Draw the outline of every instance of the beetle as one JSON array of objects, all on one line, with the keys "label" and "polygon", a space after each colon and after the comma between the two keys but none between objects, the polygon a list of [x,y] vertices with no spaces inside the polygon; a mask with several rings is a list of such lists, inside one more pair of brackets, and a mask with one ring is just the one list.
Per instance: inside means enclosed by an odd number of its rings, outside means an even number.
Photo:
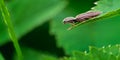
[{"label": "beetle", "polygon": [[64,24],[69,23],[70,23],[83,22],[84,21],[97,16],[101,14],[101,12],[97,11],[89,11],[78,15],[75,17],[66,17],[63,21]]}]

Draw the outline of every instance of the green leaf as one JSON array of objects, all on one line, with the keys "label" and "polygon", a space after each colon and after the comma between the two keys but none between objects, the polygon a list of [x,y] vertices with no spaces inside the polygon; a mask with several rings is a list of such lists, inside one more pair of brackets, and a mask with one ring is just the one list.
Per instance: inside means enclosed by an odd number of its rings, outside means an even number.
[{"label": "green leaf", "polygon": [[107,60],[109,56],[106,52],[103,51],[105,50],[101,50],[97,48],[93,47],[91,47],[90,50],[90,54],[91,54],[93,59],[96,60]]},{"label": "green leaf", "polygon": [[[108,47],[103,47],[103,48],[96,48],[96,47],[91,47],[89,48],[91,50],[88,53],[83,53],[83,52],[77,52],[73,56],[67,58],[67,57],[65,59],[63,58],[63,60],[119,60],[119,55],[120,55],[120,53],[119,53],[120,51],[119,51],[120,45],[113,45],[113,46],[109,47],[109,49],[108,49]],[[117,51],[113,52],[114,48],[117,49]],[[114,53],[118,53],[118,55],[114,54]],[[109,50],[108,52],[107,50]],[[109,51],[111,51],[111,53]],[[72,58],[72,59],[71,58]],[[74,58],[74,59],[73,58]]]},{"label": "green leaf", "polygon": [[[99,47],[106,46],[110,44],[112,45],[115,44],[119,44],[120,42],[120,36],[119,38],[120,31],[120,27],[119,29],[120,23],[120,16],[118,15],[114,15],[116,16],[111,17],[107,15],[107,16],[111,18],[107,18],[99,20],[94,21],[91,19],[92,22],[90,23],[86,23],[69,31],[68,32],[67,27],[71,26],[69,25],[65,25],[60,22],[64,19],[64,18],[68,16],[72,16],[76,14],[75,13],[73,10],[67,9],[64,11],[62,11],[64,12],[60,14],[62,15],[58,15],[60,16],[55,18],[58,18],[54,20],[52,24],[53,24],[51,29],[51,33],[56,35],[57,43],[59,47],[63,47],[65,51],[67,54],[71,54],[74,51],[81,51],[88,50],[88,46],[94,46]],[[80,6],[85,6],[80,3],[85,3],[83,2],[79,2],[80,5],[77,6],[79,6],[78,8],[80,9]],[[101,14],[103,15],[98,16],[98,18],[103,16],[105,14]],[[87,3],[86,2],[86,6],[87,4],[89,5],[90,3],[91,2]],[[110,2],[109,0],[108,4]],[[104,0],[99,0],[102,1]],[[100,7],[103,8],[105,7]],[[78,11],[77,14],[79,13]],[[92,1],[91,3],[93,3]],[[117,1],[116,2],[117,4]],[[96,18],[97,20],[97,17]]]},{"label": "green leaf", "polygon": [[80,60],[92,60],[92,57],[88,54],[85,52],[75,52],[73,57],[75,58],[73,59]]},{"label": "green leaf", "polygon": [[[78,28],[68,31],[67,28],[70,26],[68,25],[64,25],[62,22],[63,19],[68,16],[73,16],[79,13],[87,10],[91,7],[93,6],[89,4],[92,4],[93,2],[92,0],[90,1],[85,2],[87,1],[72,1],[68,2],[70,3],[65,10],[60,13],[62,14],[57,15],[51,23],[51,34],[57,35],[56,36],[58,47],[63,47],[67,55],[68,54],[72,54],[73,51],[80,50],[82,51],[87,50],[89,45],[94,45],[94,40],[89,40],[93,38],[94,37],[90,34],[93,32],[89,32],[93,30],[90,30],[90,28],[91,25],[90,24],[82,26]],[[86,5],[82,4],[86,2]],[[80,11],[78,12],[79,11],[75,11],[76,9]],[[74,8],[75,10],[73,10]],[[76,7],[73,7],[74,6]],[[85,8],[82,8],[83,7]]]},{"label": "green leaf", "polygon": [[0,52],[0,60],[5,60],[2,55]]},{"label": "green leaf", "polygon": [[[44,52],[40,52],[30,48],[25,47],[23,48],[22,49],[22,50],[24,58],[23,60],[57,60],[59,59],[51,54],[45,53],[46,52],[42,53]],[[18,60],[15,54],[14,59],[14,60]]]},{"label": "green leaf", "polygon": [[119,9],[120,9],[120,5],[119,7],[120,3],[120,0],[110,0],[112,1],[106,0],[102,0],[95,2],[96,6],[91,9],[94,10],[102,11],[104,13],[115,11]]},{"label": "green leaf", "polygon": [[[61,11],[62,11],[67,4],[67,2],[66,1],[56,0],[50,0],[52,1],[44,0],[16,0],[11,2],[10,2],[7,4],[9,9],[10,14],[12,18],[11,19],[14,25],[16,34],[17,34],[18,39],[19,38],[25,34],[29,32],[36,27],[41,25],[45,22],[49,20],[49,19],[53,17]],[[2,45],[9,41],[8,38],[7,30],[6,29],[2,21],[2,19],[0,16],[0,28],[1,26],[0,31],[0,36],[1,40],[0,41],[0,45]]]}]

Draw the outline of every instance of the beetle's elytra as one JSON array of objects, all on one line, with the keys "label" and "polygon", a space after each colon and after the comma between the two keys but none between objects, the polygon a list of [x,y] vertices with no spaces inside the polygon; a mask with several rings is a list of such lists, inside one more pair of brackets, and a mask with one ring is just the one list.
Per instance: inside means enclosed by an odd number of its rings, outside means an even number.
[{"label": "beetle's elytra", "polygon": [[72,23],[81,22],[89,19],[97,16],[101,14],[101,12],[97,11],[89,11],[78,15],[74,18],[75,17],[68,17],[63,20],[63,22],[64,24],[68,23]]}]

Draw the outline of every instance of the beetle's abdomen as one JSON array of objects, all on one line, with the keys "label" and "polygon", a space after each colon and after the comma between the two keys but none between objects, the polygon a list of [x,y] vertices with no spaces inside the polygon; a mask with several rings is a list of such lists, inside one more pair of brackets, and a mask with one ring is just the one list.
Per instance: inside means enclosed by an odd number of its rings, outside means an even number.
[{"label": "beetle's abdomen", "polygon": [[101,14],[101,12],[96,12],[98,11],[94,12],[90,11],[90,12],[83,13],[76,16],[76,20],[79,22],[85,21],[86,20],[97,16]]}]

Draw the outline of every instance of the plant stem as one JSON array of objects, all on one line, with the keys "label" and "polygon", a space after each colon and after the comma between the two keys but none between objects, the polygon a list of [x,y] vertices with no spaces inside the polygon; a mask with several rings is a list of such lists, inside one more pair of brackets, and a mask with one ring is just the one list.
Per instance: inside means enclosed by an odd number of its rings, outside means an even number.
[{"label": "plant stem", "polygon": [[1,0],[0,3],[0,10],[1,10],[4,21],[7,26],[9,35],[12,41],[18,56],[18,59],[21,60],[23,59],[22,54],[22,52],[19,45],[18,40],[15,33],[12,23],[10,17],[10,15],[7,8],[4,3],[4,0]]}]

